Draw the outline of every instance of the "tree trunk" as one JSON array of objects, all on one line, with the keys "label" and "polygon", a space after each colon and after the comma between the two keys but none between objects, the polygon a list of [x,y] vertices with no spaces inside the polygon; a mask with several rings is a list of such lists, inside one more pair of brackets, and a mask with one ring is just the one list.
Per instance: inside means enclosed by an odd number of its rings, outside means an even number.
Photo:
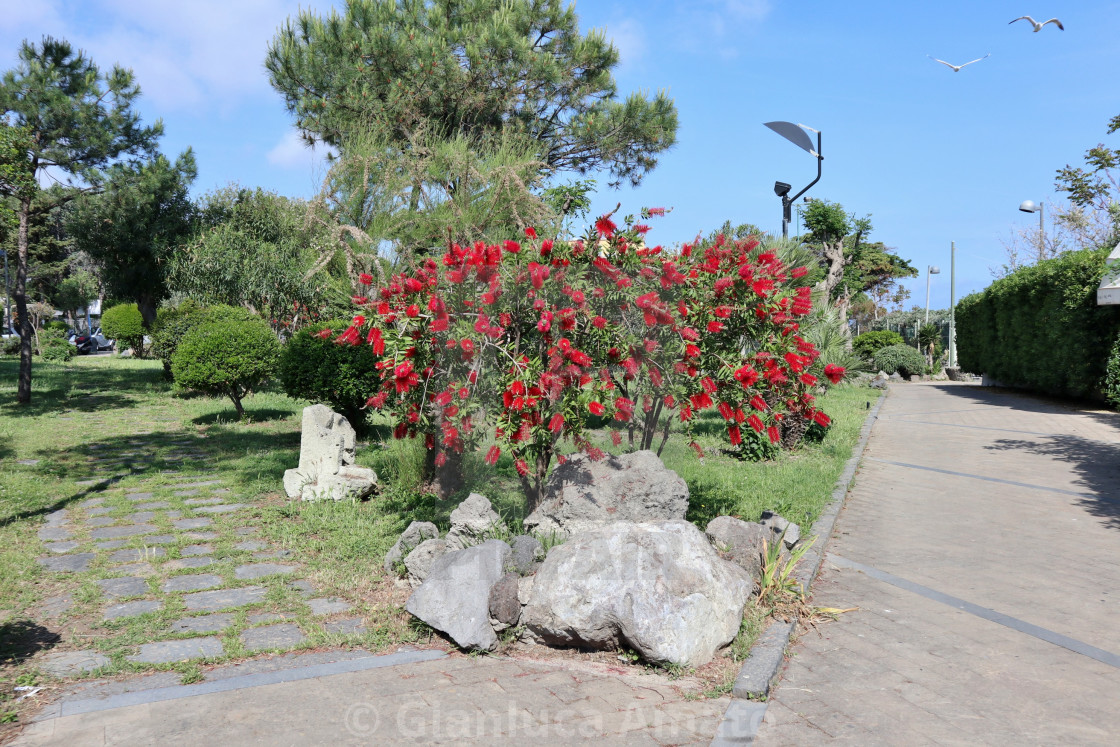
[{"label": "tree trunk", "polygon": [[137,305],[142,317],[145,328],[149,330],[153,330],[156,321],[158,308],[158,301],[146,294],[144,294],[137,298]]},{"label": "tree trunk", "polygon": [[32,338],[33,332],[27,308],[26,285],[28,262],[28,230],[31,206],[31,197],[23,197],[20,201],[19,213],[18,248],[15,295],[21,342],[20,347],[20,363],[18,379],[17,400],[18,404],[29,404],[31,400],[32,366]]},{"label": "tree trunk", "polygon": [[228,392],[229,396],[235,407],[239,421],[245,419],[245,412],[242,403],[240,394],[237,385],[233,385]]},{"label": "tree trunk", "polygon": [[463,488],[464,483],[463,470],[463,456],[451,449],[443,450],[437,448],[431,452],[439,451],[445,458],[443,465],[435,466],[435,474],[430,489],[442,500],[449,499]]}]

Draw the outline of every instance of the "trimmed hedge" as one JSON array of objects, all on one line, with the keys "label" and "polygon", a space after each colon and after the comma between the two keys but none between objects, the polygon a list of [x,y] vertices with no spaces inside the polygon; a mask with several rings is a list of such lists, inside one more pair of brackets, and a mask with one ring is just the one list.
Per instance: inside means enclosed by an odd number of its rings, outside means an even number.
[{"label": "trimmed hedge", "polygon": [[858,334],[852,341],[852,349],[861,356],[870,360],[880,349],[893,345],[901,345],[905,343],[904,339],[899,333],[889,330],[875,330]]},{"label": "trimmed hedge", "polygon": [[202,324],[212,322],[244,322],[258,317],[243,307],[223,305],[204,307],[189,299],[177,307],[160,309],[152,336],[151,353],[163,362],[165,377],[173,379],[172,359],[182,338],[192,329]]},{"label": "trimmed hedge", "polygon": [[876,352],[873,360],[876,368],[888,374],[898,373],[902,376],[908,378],[913,375],[920,375],[926,372],[926,364],[924,356],[917,350],[907,345],[892,345],[883,348]]},{"label": "trimmed hedge", "polygon": [[1120,337],[1118,337],[1113,347],[1107,363],[1104,387],[1104,392],[1109,401],[1116,409],[1120,409]]},{"label": "trimmed hedge", "polygon": [[[296,333],[287,344],[280,358],[278,378],[286,394],[291,397],[326,404],[343,415],[358,432],[365,432],[367,410],[363,409],[368,398],[379,390],[380,376],[375,366],[378,360],[369,345],[353,345],[335,343],[334,338],[351,324],[347,319],[308,326]],[[319,335],[324,329],[332,333],[326,339]]]},{"label": "trimmed hedge", "polygon": [[118,341],[117,349],[123,352],[124,348],[131,348],[135,357],[142,357],[144,353],[143,346],[143,339],[145,332],[143,324],[143,319],[137,305],[133,303],[113,306],[105,310],[101,317],[101,325],[103,333],[106,337]]},{"label": "trimmed hedge", "polygon": [[960,366],[966,371],[985,374],[1004,384],[1046,393],[1079,397],[1101,398],[1108,354],[1120,331],[1120,307],[1096,305],[1096,291],[1104,272],[1109,248],[1073,252],[1023,268],[960,301],[956,310],[957,348]]},{"label": "trimmed hedge", "polygon": [[268,324],[258,317],[243,321],[212,321],[196,326],[183,336],[172,359],[172,367],[175,381],[183,386],[216,395],[227,395],[235,406],[239,419],[243,419],[245,415],[241,400],[268,379],[275,369],[280,351],[280,344]]}]

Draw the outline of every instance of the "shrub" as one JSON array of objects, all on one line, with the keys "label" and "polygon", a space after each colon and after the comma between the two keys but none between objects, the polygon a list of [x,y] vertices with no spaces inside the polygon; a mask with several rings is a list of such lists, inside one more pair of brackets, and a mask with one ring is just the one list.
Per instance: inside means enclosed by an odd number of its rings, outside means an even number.
[{"label": "shrub", "polygon": [[203,307],[189,298],[177,307],[160,309],[152,336],[151,353],[163,362],[166,378],[173,378],[172,359],[182,338],[195,327],[208,322],[248,321],[257,317],[246,308],[223,305]]},{"label": "shrub", "polygon": [[245,417],[241,400],[268,378],[277,365],[280,349],[279,342],[266,322],[258,318],[237,321],[208,321],[193,328],[182,337],[172,358],[173,377],[180,385],[212,394],[228,396],[235,405],[239,420]]},{"label": "shrub", "polygon": [[21,339],[19,336],[13,335],[14,336],[4,338],[0,349],[4,355],[18,355],[20,350]]},{"label": "shrub", "polygon": [[969,372],[986,374],[1005,384],[1053,394],[1086,397],[1101,397],[1108,359],[1107,354],[1120,332],[1120,307],[1096,305],[1096,291],[1106,268],[1108,249],[1092,249],[1070,253],[1026,267],[996,281],[984,291],[967,296],[959,302],[956,313],[957,347],[961,367]]},{"label": "shrub", "polygon": [[40,355],[44,360],[58,362],[66,362],[72,359],[76,353],[76,347],[70,343],[65,335],[66,329],[64,324],[63,330],[56,327],[49,327],[39,333],[39,347]]},{"label": "shrub", "polygon": [[102,330],[106,337],[117,340],[119,350],[131,348],[135,356],[142,357],[144,352],[143,347],[143,339],[145,332],[142,318],[137,303],[116,305],[105,310],[101,317]]},{"label": "shrub", "polygon": [[343,414],[357,430],[364,431],[366,423],[365,401],[381,387],[380,371],[374,366],[378,359],[368,346],[339,345],[332,339],[349,326],[349,322],[340,320],[305,327],[294,335],[281,353],[278,372],[278,377],[285,392],[291,397],[324,403]]},{"label": "shrub", "polygon": [[877,368],[889,374],[898,373],[904,377],[908,377],[924,373],[926,365],[924,357],[917,349],[904,345],[892,345],[881,349],[874,355],[874,362]]},{"label": "shrub", "polygon": [[59,320],[50,320],[44,325],[46,330],[54,330],[63,333],[68,332],[69,326],[65,321]]},{"label": "shrub", "polygon": [[1120,410],[1120,336],[1118,336],[1107,361],[1104,387],[1105,395],[1114,407]]},{"label": "shrub", "polygon": [[904,344],[904,338],[896,332],[888,330],[874,330],[857,335],[852,341],[852,346],[854,351],[865,358],[872,359],[879,350],[888,346]]}]

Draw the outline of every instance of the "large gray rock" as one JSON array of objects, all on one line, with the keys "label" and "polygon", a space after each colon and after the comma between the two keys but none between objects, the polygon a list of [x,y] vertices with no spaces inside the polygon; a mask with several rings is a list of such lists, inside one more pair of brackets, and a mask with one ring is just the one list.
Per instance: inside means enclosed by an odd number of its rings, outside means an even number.
[{"label": "large gray rock", "polygon": [[286,470],[283,482],[288,497],[306,500],[364,498],[373,492],[378,480],[373,470],[355,465],[356,433],[346,418],[334,412],[324,405],[312,405],[303,410],[300,460],[298,468]]},{"label": "large gray rock", "polygon": [[764,511],[761,516],[759,523],[764,526],[768,527],[773,531],[775,538],[780,537],[782,538],[786,547],[791,549],[797,545],[801,537],[799,525],[791,522],[781,516],[770,511]]},{"label": "large gray rock", "polygon": [[397,563],[401,562],[404,557],[424,541],[430,539],[438,538],[439,532],[435,524],[427,522],[412,521],[388,552],[384,561],[384,569],[389,573],[393,573]]},{"label": "large gray rock", "polygon": [[450,515],[451,527],[445,539],[450,549],[460,549],[477,544],[489,533],[502,525],[501,517],[492,508],[490,501],[479,493],[471,493]]},{"label": "large gray rock", "polygon": [[689,493],[685,481],[674,472],[668,469],[653,452],[646,450],[595,461],[582,454],[576,454],[554,469],[547,483],[543,503],[524,520],[525,528],[544,534],[568,535],[597,528],[618,521],[640,522],[645,521],[683,520],[688,507]]},{"label": "large gray rock", "polygon": [[648,661],[686,666],[704,665],[739,632],[744,606],[756,586],[744,570],[720,557],[705,537],[694,525],[683,521],[639,523],[619,522],[579,534],[551,550],[534,579],[529,601],[520,619],[535,641],[600,649],[631,648]]},{"label": "large gray rock", "polygon": [[428,576],[436,560],[452,549],[458,548],[449,548],[445,540],[435,538],[422,542],[405,557],[404,561],[410,585],[415,588],[421,584]]},{"label": "large gray rock", "polygon": [[[772,527],[758,523],[748,522],[729,516],[718,516],[707,525],[705,532],[715,549],[724,557],[745,570],[756,581],[761,578],[763,558],[766,547],[773,547],[781,532],[775,533]],[[779,551],[783,560],[788,557],[788,553],[783,549]]]},{"label": "large gray rock", "polygon": [[498,641],[490,622],[490,589],[504,574],[504,566],[511,552],[507,544],[498,540],[490,540],[479,545],[444,554],[435,561],[427,578],[411,595],[406,605],[407,611],[434,628],[445,633],[461,648],[473,650],[491,650]]},{"label": "large gray rock", "polygon": [[525,575],[535,572],[544,556],[542,543],[536,538],[530,535],[518,535],[511,542],[512,554],[509,569],[518,574]]},{"label": "large gray rock", "polygon": [[517,624],[522,607],[518,597],[520,576],[514,573],[507,573],[491,587],[488,602],[489,606],[490,624],[495,631],[499,632]]}]

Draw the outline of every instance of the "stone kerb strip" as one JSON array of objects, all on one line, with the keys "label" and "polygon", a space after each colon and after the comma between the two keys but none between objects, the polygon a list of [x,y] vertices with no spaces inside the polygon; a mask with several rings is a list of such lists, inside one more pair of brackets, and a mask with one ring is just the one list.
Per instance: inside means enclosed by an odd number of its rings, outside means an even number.
[{"label": "stone kerb strip", "polygon": [[[794,621],[786,623],[772,623],[754,644],[737,677],[732,690],[732,702],[722,720],[713,745],[724,744],[749,743],[761,722],[761,718],[743,719],[735,699],[764,700],[779,672],[789,640],[798,622]],[[818,539],[815,543],[806,551],[793,575],[805,590],[810,588],[822,565],[826,547],[860,462],[879,412],[886,396],[884,390],[869,413],[861,430],[860,438],[836,483],[829,502],[808,533]]]}]

